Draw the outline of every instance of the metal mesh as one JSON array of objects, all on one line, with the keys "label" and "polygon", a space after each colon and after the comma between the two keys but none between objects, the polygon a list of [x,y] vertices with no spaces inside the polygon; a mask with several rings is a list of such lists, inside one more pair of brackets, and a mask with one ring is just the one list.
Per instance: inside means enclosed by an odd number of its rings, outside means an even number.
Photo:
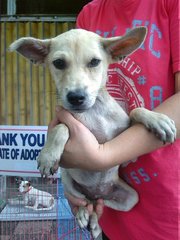
[{"label": "metal mesh", "polygon": [[85,239],[89,240],[91,239],[90,235],[88,231],[80,229],[74,217],[71,212],[67,201],[64,197],[63,188],[60,179],[53,179],[30,178],[26,178],[26,180],[30,180],[33,187],[39,190],[51,193],[55,200],[54,206],[52,210],[43,210],[37,211],[24,207],[26,206],[22,203],[23,195],[19,193],[17,184],[14,177],[9,177],[1,176],[0,181],[3,192],[1,189],[0,202],[0,236],[2,240],[8,239],[17,240],[33,240],[31,239],[42,240],[48,239],[51,240],[59,240],[61,239],[66,240]]}]

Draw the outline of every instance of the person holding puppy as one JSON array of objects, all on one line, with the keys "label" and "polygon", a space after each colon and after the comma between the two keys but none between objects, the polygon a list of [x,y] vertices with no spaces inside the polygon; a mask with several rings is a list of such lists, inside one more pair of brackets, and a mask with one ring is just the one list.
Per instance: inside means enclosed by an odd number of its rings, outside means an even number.
[{"label": "person holding puppy", "polygon": [[[178,240],[178,214],[180,201],[179,182],[178,178],[180,154],[180,139],[176,140],[173,144],[164,146],[156,137],[139,124],[134,125],[112,140],[100,145],[90,131],[75,119],[65,110],[57,107],[56,116],[49,125],[49,130],[60,122],[64,122],[69,128],[71,137],[66,145],[64,154],[61,160],[61,167],[80,168],[93,171],[98,170],[102,171],[116,165],[120,165],[119,172],[120,177],[127,181],[138,193],[140,199],[137,205],[129,212],[116,211],[106,207],[103,210],[103,200],[98,200],[96,210],[100,218],[100,224],[105,234],[104,239],[119,240],[139,240],[143,239],[150,240]],[[109,69],[109,80],[106,85],[110,93],[128,113],[136,107],[145,107],[151,110],[164,113],[174,120],[177,128],[177,138],[180,138],[180,41],[179,37],[180,33],[180,8],[178,0],[94,0],[85,6],[77,18],[77,27],[95,32],[104,37],[112,37],[122,35],[128,30],[137,26],[146,26],[148,30],[147,38],[140,50],[122,60],[117,64],[112,64]],[[86,206],[91,213],[93,206],[87,204],[84,199],[76,199],[72,196],[67,196],[74,212],[76,211],[78,206]]]}]

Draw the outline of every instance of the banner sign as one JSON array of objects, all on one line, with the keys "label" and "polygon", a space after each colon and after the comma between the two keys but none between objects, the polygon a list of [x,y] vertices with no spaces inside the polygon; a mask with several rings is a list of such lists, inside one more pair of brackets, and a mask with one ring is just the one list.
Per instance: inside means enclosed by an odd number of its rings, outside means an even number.
[{"label": "banner sign", "polygon": [[0,175],[9,175],[18,176],[16,175],[25,176],[41,176],[37,167],[37,163],[36,159],[45,143],[47,131],[47,126],[0,126]]}]

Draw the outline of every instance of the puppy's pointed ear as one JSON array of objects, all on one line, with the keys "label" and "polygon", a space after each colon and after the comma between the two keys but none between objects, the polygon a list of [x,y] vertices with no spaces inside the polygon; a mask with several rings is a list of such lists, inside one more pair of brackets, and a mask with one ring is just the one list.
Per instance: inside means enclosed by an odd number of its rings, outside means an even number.
[{"label": "puppy's pointed ear", "polygon": [[25,180],[21,177],[17,177],[15,178],[16,184],[20,185],[18,184],[21,184],[22,180],[23,181]]},{"label": "puppy's pointed ear", "polygon": [[139,48],[143,43],[145,39],[147,32],[147,28],[145,27],[139,27],[131,30],[126,34],[124,36],[120,37],[106,38],[108,39],[103,38],[102,42],[105,50],[110,54],[113,62],[120,60],[121,60],[126,57],[126,56],[131,54]]},{"label": "puppy's pointed ear", "polygon": [[32,63],[37,64],[41,64],[45,63],[45,60],[49,52],[51,40],[50,39],[44,40],[28,37],[24,37],[26,38],[21,38],[15,41],[9,46],[8,50],[12,52],[12,51],[16,51],[20,54],[24,56],[25,58],[29,59]]}]

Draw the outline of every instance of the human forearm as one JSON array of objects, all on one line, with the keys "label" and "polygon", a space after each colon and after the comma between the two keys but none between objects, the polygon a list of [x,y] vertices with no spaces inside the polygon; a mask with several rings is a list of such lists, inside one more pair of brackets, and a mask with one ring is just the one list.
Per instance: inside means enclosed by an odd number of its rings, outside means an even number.
[{"label": "human forearm", "polygon": [[[108,142],[101,146],[102,155],[104,155],[104,168],[108,168],[120,164],[129,160],[150,152],[159,148],[163,146],[163,143],[155,136],[147,131],[144,126],[140,124],[136,124],[128,129],[112,140]],[[180,92],[169,98],[156,108],[154,111],[163,113],[167,115],[174,120],[177,130],[177,138],[180,138],[180,106],[179,108],[180,102]]]}]

